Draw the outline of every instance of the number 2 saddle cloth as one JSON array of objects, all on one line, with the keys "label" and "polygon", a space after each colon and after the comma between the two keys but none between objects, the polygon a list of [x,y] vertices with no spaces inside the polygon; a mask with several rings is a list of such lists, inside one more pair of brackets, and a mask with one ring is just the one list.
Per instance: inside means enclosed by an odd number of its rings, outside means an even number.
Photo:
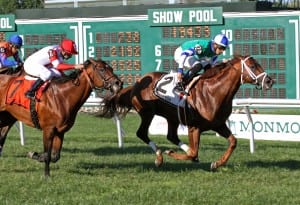
[{"label": "number 2 saddle cloth", "polygon": [[154,88],[154,94],[163,101],[167,102],[168,103],[177,107],[177,106],[184,107],[185,105],[185,96],[180,95],[176,92],[174,90],[175,85],[176,87],[177,79],[177,72],[171,70],[170,73],[163,75],[157,82]]}]

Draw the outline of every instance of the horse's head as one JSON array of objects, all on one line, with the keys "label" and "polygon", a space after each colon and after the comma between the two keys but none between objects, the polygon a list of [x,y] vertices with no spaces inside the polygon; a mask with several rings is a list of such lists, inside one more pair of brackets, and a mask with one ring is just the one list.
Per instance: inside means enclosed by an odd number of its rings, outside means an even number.
[{"label": "horse's head", "polygon": [[114,74],[113,69],[112,67],[108,65],[105,61],[99,60],[89,59],[84,63],[85,67],[84,70],[86,71],[90,85],[93,89],[98,89],[98,90],[103,88],[106,89],[110,91],[114,94],[118,93],[122,88],[123,84],[116,74]]},{"label": "horse's head", "polygon": [[274,80],[266,73],[262,67],[253,57],[249,56],[239,56],[241,69],[241,82],[242,84],[246,83],[255,84],[257,89],[271,89],[274,82]]}]

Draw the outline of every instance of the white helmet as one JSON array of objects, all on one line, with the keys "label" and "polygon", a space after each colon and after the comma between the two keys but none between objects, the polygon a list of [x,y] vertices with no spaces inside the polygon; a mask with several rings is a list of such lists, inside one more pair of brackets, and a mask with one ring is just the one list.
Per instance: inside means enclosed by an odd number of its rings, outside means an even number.
[{"label": "white helmet", "polygon": [[223,34],[219,34],[215,36],[213,40],[213,42],[217,44],[218,45],[222,46],[226,48],[228,47],[228,38]]}]

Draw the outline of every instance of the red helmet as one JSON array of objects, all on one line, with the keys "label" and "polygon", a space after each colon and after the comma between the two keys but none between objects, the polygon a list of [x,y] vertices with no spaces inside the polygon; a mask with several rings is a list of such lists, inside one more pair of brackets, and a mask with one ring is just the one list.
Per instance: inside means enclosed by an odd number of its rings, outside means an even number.
[{"label": "red helmet", "polygon": [[76,47],[76,46],[75,42],[69,39],[63,39],[60,45],[60,46],[64,52],[68,53],[69,54],[78,54]]}]

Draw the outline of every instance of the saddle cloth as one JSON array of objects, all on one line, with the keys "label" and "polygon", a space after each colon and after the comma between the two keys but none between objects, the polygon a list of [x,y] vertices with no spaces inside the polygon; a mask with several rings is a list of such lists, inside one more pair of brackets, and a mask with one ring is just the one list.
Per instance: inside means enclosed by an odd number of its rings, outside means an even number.
[{"label": "saddle cloth", "polygon": [[164,75],[159,79],[155,85],[154,90],[154,94],[163,101],[164,101],[172,105],[183,107],[185,106],[185,96],[181,96],[177,94],[179,93],[174,92],[174,87],[176,86],[177,78],[177,72],[175,72],[171,70],[170,73]]},{"label": "saddle cloth", "polygon": [[[6,98],[6,104],[11,104],[9,105],[16,104],[25,108],[28,109],[30,108],[30,99],[25,97],[25,92],[29,90],[34,82],[36,81],[32,80],[27,80],[24,76],[20,76],[12,81],[7,91]],[[46,82],[40,87],[36,93],[36,99],[38,100],[41,98],[42,94],[42,92],[46,89],[48,82]]]}]

